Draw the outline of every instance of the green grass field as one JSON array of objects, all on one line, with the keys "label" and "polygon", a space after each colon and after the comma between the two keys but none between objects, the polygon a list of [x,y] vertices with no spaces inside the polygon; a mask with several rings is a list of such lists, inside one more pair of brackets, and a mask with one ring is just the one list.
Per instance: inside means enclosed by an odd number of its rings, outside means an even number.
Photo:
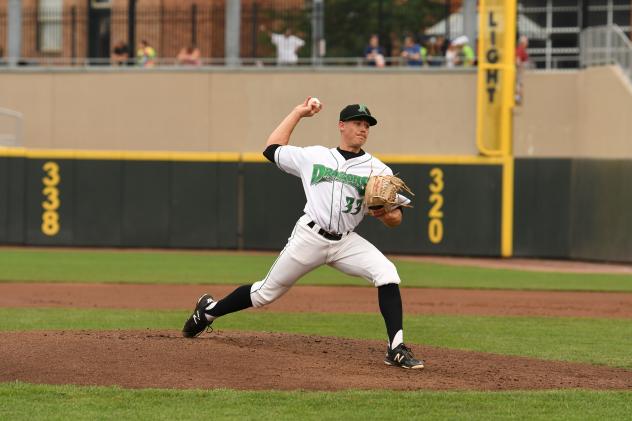
[{"label": "green grass field", "polygon": [[[24,249],[20,250],[0,250],[0,281],[12,281],[65,282],[69,281],[88,282],[170,284],[235,284],[253,282],[264,277],[277,256],[269,255],[255,255],[220,253],[215,254],[159,252],[136,252],[41,250]],[[404,287],[430,287],[453,288],[600,291],[632,291],[632,276],[605,274],[570,274],[464,267],[400,260],[395,260]],[[302,284],[325,285],[368,285],[364,280],[347,276],[329,267],[323,267],[309,274],[298,282]]]},{"label": "green grass field", "polygon": [[235,419],[262,420],[298,420],[437,419],[495,420],[500,419],[543,420],[559,419],[572,420],[628,420],[632,409],[632,392],[599,392],[575,390],[531,392],[402,392],[380,391],[308,392],[301,391],[291,392],[266,391],[238,392],[227,390],[187,391],[150,389],[142,390],[126,390],[118,388],[32,385],[21,383],[0,384],[0,419],[21,420],[102,420],[140,419],[163,420]]},{"label": "green grass field", "polygon": [[[342,392],[199,390],[128,390],[119,388],[64,386],[0,383],[0,419],[239,419],[450,419],[629,419],[632,412],[632,391],[596,391],[576,390],[497,392],[442,392],[346,391]],[[632,322],[628,320],[555,317],[495,317],[439,315],[407,315],[405,321],[407,342],[458,349],[632,368]],[[265,275],[275,256],[187,253],[0,249],[0,282],[19,281],[157,283],[202,283],[206,284],[251,282]],[[618,291],[632,291],[632,277],[617,275],[581,275],[470,268],[404,261],[395,261],[407,287],[425,287]],[[187,311],[0,308],[0,331],[67,329],[180,329]],[[249,311],[228,316],[216,323],[218,329],[267,331],[324,335],[363,339],[383,339],[383,322],[379,314],[344,314],[326,313],[294,314]],[[364,281],[344,276],[329,268],[324,268],[309,275],[300,283],[322,285],[365,285]]]}]

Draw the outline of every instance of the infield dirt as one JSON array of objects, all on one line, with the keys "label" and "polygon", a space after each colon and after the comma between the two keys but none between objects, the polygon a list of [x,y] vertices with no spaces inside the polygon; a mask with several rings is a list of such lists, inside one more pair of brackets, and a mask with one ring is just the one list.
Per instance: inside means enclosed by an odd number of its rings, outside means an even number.
[{"label": "infield dirt", "polygon": [[[507,315],[520,316],[551,316],[617,318],[632,318],[632,293],[612,292],[513,291],[505,290],[432,289],[406,288],[402,293],[405,314]],[[88,308],[155,309],[191,309],[197,297],[206,292],[221,298],[233,290],[237,286],[225,285],[159,285],[40,283],[0,283],[0,307],[55,307]],[[256,311],[372,313],[379,312],[375,287],[341,287],[295,286],[288,293],[272,304]]]}]

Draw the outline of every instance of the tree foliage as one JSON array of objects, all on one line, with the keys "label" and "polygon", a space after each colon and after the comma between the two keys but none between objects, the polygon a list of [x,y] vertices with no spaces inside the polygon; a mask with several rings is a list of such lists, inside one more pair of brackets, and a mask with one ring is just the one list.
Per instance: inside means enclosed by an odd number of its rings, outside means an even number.
[{"label": "tree foliage", "polygon": [[327,46],[327,56],[334,57],[349,57],[362,55],[364,49],[371,34],[375,33],[380,35],[380,42],[386,49],[388,54],[401,43],[404,36],[410,34],[419,37],[425,29],[444,18],[445,10],[443,4],[426,0],[325,0],[325,35]]},{"label": "tree foliage", "polygon": [[[445,7],[442,0],[324,0],[324,4],[326,52],[326,57],[353,57],[362,56],[371,34],[379,34],[381,46],[386,47],[387,55],[395,53],[404,36],[409,34],[419,38],[428,27],[445,18]],[[257,17],[258,21],[274,31],[281,32],[288,27],[297,35],[306,41],[306,45],[299,50],[299,57],[311,57],[311,40],[312,30],[311,26],[312,0],[304,0],[303,7],[288,8],[268,7],[260,9]],[[267,38],[259,39],[259,52],[266,56],[275,50]]]}]

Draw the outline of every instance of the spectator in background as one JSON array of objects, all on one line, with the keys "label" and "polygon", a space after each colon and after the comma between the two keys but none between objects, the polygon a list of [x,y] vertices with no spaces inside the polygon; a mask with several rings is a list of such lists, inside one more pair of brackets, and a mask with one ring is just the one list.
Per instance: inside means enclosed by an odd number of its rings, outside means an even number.
[{"label": "spectator in background", "polygon": [[475,65],[476,59],[474,50],[470,44],[469,39],[465,36],[464,42],[461,47],[462,61],[462,65],[465,67],[471,67]]},{"label": "spectator in background", "polygon": [[120,40],[115,45],[111,53],[111,64],[113,65],[122,66],[127,64],[130,56],[128,47],[126,43]]},{"label": "spectator in background", "polygon": [[372,34],[369,40],[369,44],[365,48],[364,52],[364,56],[369,66],[374,66],[380,68],[385,67],[385,52],[384,48],[379,45],[379,38],[377,34]]},{"label": "spectator in background", "polygon": [[292,29],[288,27],[282,34],[269,31],[268,32],[263,24],[260,29],[267,32],[270,36],[271,42],[276,47],[277,55],[277,65],[296,65],[298,62],[298,50],[305,45],[305,41],[292,33]]},{"label": "spectator in background", "polygon": [[190,45],[181,49],[176,58],[179,65],[197,66],[201,66],[201,57],[200,59],[201,54],[198,48],[195,45],[191,44]]},{"label": "spectator in background", "polygon": [[388,45],[385,43],[381,44],[384,46],[385,53],[385,57],[399,57],[403,49],[403,39],[400,33],[395,30],[392,30],[387,39]]},{"label": "spectator in background", "polygon": [[146,40],[141,40],[141,41],[137,50],[136,59],[137,57],[137,65],[141,67],[149,68],[155,66],[156,53],[153,47],[152,48]]},{"label": "spectator in background", "polygon": [[443,63],[445,54],[442,50],[439,42],[437,37],[433,36],[426,40],[427,57],[426,61],[429,66],[434,67],[441,66]]},{"label": "spectator in background", "polygon": [[527,49],[528,45],[528,39],[526,35],[521,35],[515,52],[516,64],[516,76],[515,99],[516,105],[522,105],[524,91],[523,90],[523,78],[525,69],[529,68],[530,64],[529,57]]},{"label": "spectator in background", "polygon": [[414,42],[412,36],[406,36],[404,40],[404,47],[401,55],[406,63],[410,66],[423,66],[422,53],[422,48],[418,43]]},{"label": "spectator in background", "polygon": [[445,64],[447,68],[455,68],[458,63],[458,46],[453,42],[451,42],[447,48],[445,55]]},{"label": "spectator in background", "polygon": [[527,50],[528,44],[528,37],[525,35],[521,35],[518,44],[516,48],[516,65],[520,68],[524,68],[529,66],[529,55]]},{"label": "spectator in background", "polygon": [[436,43],[441,52],[441,55],[444,56],[447,51],[448,48],[451,43],[449,39],[447,39],[443,36],[439,35],[441,36],[437,36]]},{"label": "spectator in background", "polygon": [[456,64],[465,67],[470,67],[474,66],[475,60],[475,56],[473,48],[469,44],[469,38],[464,35],[458,37],[454,40],[452,44],[457,48],[457,59]]}]

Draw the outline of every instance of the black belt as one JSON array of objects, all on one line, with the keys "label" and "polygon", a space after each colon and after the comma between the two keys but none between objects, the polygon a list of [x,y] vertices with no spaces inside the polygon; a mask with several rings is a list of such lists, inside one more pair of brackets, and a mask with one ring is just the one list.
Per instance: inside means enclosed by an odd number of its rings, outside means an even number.
[{"label": "black belt", "polygon": [[[333,234],[328,232],[321,228],[320,228],[318,232],[318,234],[329,240],[337,241],[341,240],[342,236],[342,234]],[[309,228],[313,228],[315,224],[315,222],[314,221],[310,221],[307,225]]]}]

